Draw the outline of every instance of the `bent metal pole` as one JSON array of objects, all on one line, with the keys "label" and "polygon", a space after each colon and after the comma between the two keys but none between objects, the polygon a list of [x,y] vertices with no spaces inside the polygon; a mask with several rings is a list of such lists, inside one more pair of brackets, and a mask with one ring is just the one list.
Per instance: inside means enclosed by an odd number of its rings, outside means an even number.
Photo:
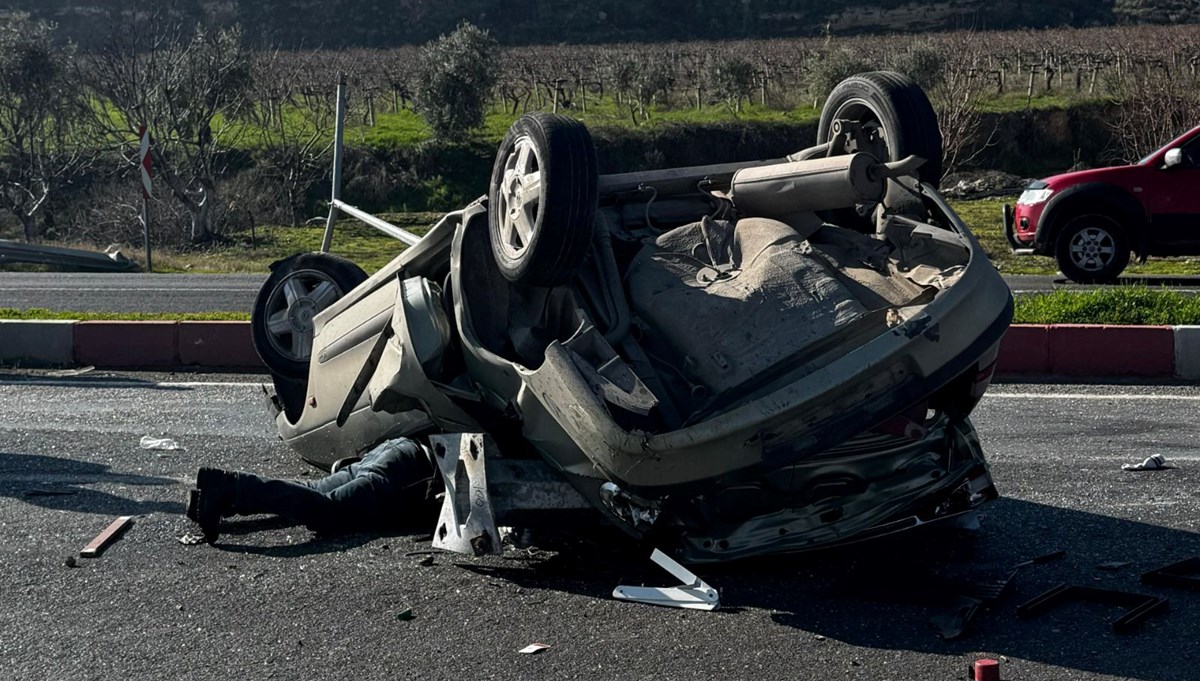
[{"label": "bent metal pole", "polygon": [[339,210],[337,204],[340,199],[343,155],[343,135],[344,129],[346,77],[344,73],[339,73],[337,89],[335,119],[335,136],[333,152],[332,193],[324,236],[322,241],[321,252],[326,253],[330,250],[334,226],[338,218]]}]

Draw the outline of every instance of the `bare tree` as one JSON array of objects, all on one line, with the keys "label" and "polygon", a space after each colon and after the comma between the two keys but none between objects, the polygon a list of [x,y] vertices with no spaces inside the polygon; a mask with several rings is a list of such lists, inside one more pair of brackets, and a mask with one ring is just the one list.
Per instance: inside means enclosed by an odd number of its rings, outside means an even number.
[{"label": "bare tree", "polygon": [[954,60],[946,59],[939,70],[940,85],[931,92],[931,102],[936,112],[943,140],[943,171],[947,174],[953,173],[976,160],[995,141],[996,125],[987,131],[981,105],[990,86],[977,66],[977,56],[971,48],[971,34],[967,32],[953,48]]},{"label": "bare tree", "polygon": [[68,45],[55,45],[52,24],[18,18],[0,26],[0,184],[0,208],[12,214],[22,223],[25,241],[37,239],[36,216],[57,186],[89,163],[95,157],[77,138],[80,122],[88,112],[82,91],[71,76],[72,48]]},{"label": "bare tree", "polygon": [[1121,78],[1110,83],[1109,88],[1119,104],[1117,120],[1112,125],[1119,159],[1131,164],[1194,126],[1196,113],[1200,108],[1200,92],[1197,88],[1197,78],[1186,71],[1173,78],[1164,76],[1161,69],[1150,63],[1140,63],[1126,51],[1117,53],[1128,66]]},{"label": "bare tree", "polygon": [[335,118],[334,81],[327,82],[323,92],[315,85],[312,91],[305,92],[305,64],[291,52],[274,51],[258,54],[254,60],[254,101],[242,108],[248,142],[262,172],[279,186],[287,200],[291,225],[296,227],[305,220],[304,211],[308,190],[328,173]]},{"label": "bare tree", "polygon": [[191,241],[204,241],[213,231],[218,202],[217,180],[225,171],[225,153],[236,140],[238,118],[244,106],[251,76],[248,52],[243,48],[239,28],[208,30],[201,27],[191,28],[172,19],[165,11],[156,10],[133,25],[112,30],[110,42],[91,56],[87,63],[87,77],[96,99],[109,110],[97,118],[100,142],[129,146],[141,125],[149,127],[153,141],[152,153],[156,172],[191,217]]}]

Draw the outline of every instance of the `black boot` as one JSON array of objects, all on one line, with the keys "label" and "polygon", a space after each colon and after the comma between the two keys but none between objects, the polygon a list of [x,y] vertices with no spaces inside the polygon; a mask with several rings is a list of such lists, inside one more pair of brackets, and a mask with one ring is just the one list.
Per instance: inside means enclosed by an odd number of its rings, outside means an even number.
[{"label": "black boot", "polygon": [[196,489],[190,491],[187,509],[187,517],[199,524],[206,542],[211,543],[216,541],[219,535],[220,520],[222,516],[231,514],[233,509],[234,493],[233,475],[220,469],[203,467],[198,470],[196,481]]}]

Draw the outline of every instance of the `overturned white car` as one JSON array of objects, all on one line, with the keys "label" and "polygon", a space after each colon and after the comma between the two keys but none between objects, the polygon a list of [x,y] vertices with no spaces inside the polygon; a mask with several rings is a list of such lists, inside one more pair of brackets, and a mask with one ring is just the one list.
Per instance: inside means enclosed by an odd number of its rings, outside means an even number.
[{"label": "overturned white car", "polygon": [[390,437],[429,438],[450,490],[434,539],[442,545],[484,552],[499,547],[495,525],[566,527],[580,518],[603,519],[695,563],[855,541],[964,515],[997,494],[968,416],[989,385],[1000,339],[1011,319],[1011,293],[976,241],[936,192],[942,143],[933,112],[922,90],[900,74],[877,72],[852,77],[834,89],[822,113],[818,145],[782,159],[601,176],[585,126],[562,116],[532,113],[516,122],[499,148],[488,195],[446,217],[387,266],[369,277],[348,261],[325,254],[305,254],[278,263],[258,299],[253,324],[257,348],[275,377],[278,431],[305,459],[325,467]]}]

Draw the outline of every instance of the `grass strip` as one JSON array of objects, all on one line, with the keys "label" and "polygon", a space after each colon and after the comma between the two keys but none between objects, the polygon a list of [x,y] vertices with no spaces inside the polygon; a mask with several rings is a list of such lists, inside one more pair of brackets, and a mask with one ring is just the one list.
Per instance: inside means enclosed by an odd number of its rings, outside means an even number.
[{"label": "grass strip", "polygon": [[1200,325],[1200,296],[1184,294],[1176,291],[1138,286],[1106,288],[1083,292],[1061,291],[1020,296],[1016,299],[1014,323],[1035,324],[1099,324],[1122,325]]},{"label": "grass strip", "polygon": [[223,311],[182,313],[114,312],[92,312],[58,311],[41,308],[18,309],[14,308],[0,308],[0,319],[11,320],[66,320],[89,321],[249,321],[250,312]]}]

